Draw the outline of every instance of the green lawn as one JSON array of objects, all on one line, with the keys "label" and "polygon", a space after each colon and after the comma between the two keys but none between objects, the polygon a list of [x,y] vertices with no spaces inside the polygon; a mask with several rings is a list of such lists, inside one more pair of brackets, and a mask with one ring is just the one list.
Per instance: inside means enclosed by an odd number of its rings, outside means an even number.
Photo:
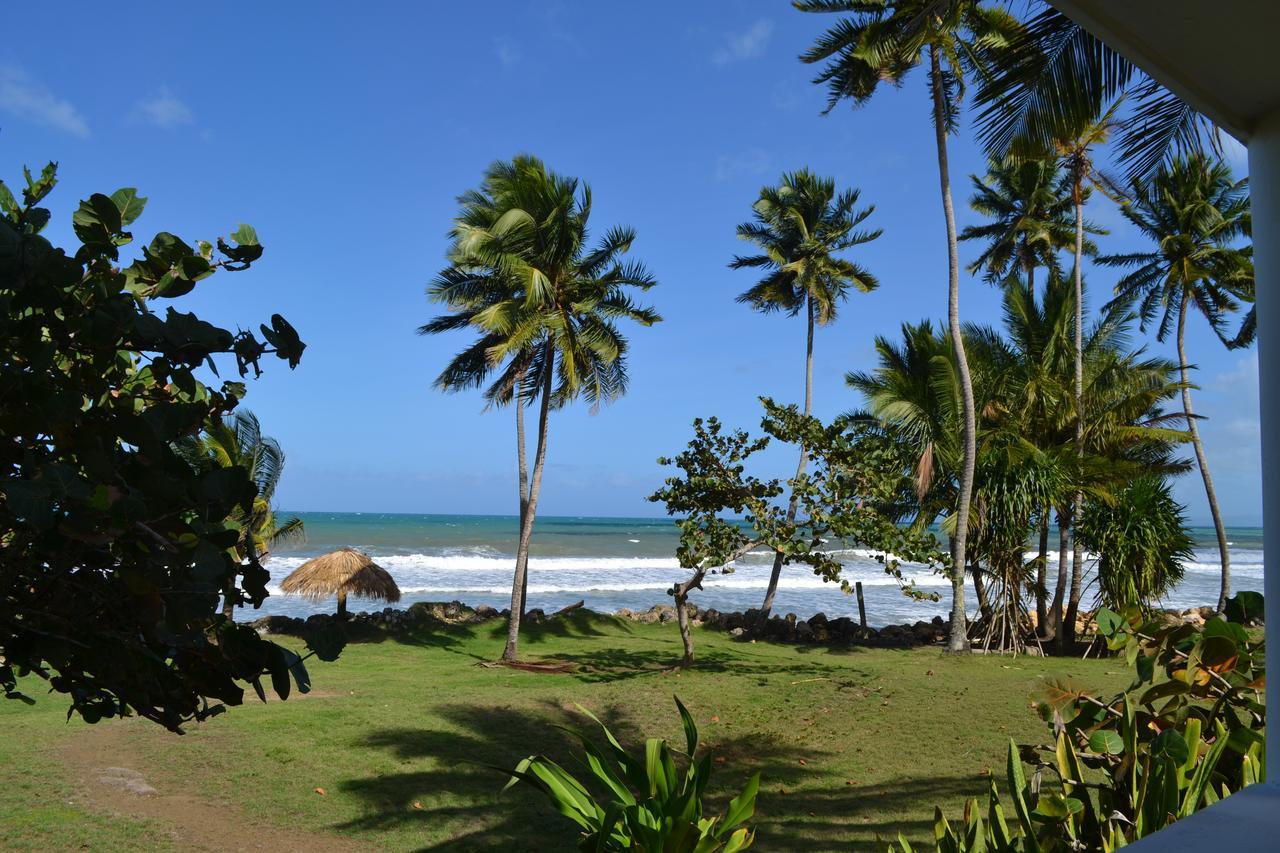
[{"label": "green lawn", "polygon": [[943,656],[938,649],[897,650],[802,648],[738,642],[722,634],[698,630],[699,667],[679,674],[664,669],[679,653],[674,626],[632,624],[584,612],[528,631],[527,656],[571,661],[576,672],[548,675],[474,665],[501,650],[500,623],[421,632],[410,640],[351,644],[337,663],[312,665],[313,696],[235,708],[179,738],[136,719],[92,727],[65,720],[65,701],[43,695],[34,709],[7,702],[0,711],[0,816],[9,848],[155,849],[171,836],[162,819],[141,823],[126,816],[108,816],[69,782],[68,746],[108,737],[126,746],[133,763],[157,787],[224,802],[251,824],[315,833],[336,833],[389,850],[572,850],[572,826],[522,789],[498,795],[504,778],[488,766],[508,767],[534,750],[567,761],[569,741],[554,725],[583,723],[573,708],[578,702],[603,718],[626,743],[652,734],[682,742],[671,695],[678,694],[696,717],[705,743],[720,757],[711,786],[717,808],[757,769],[763,778],[756,820],[760,850],[859,850],[900,829],[915,839],[928,835],[935,802],[954,813],[966,797],[984,792],[988,768],[1000,775],[1008,739],[1043,741],[1047,730],[1027,705],[1039,677],[1066,674],[1082,685],[1111,690],[1128,682],[1122,662],[1093,660]]}]

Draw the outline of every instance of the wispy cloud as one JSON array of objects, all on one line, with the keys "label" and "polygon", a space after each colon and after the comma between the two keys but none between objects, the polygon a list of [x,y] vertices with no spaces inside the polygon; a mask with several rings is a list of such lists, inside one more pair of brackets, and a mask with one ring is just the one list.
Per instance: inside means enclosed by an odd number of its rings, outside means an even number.
[{"label": "wispy cloud", "polygon": [[766,48],[774,29],[772,21],[765,19],[759,19],[744,32],[727,34],[723,44],[714,51],[711,58],[715,65],[724,65],[761,56]]},{"label": "wispy cloud", "polygon": [[755,147],[741,152],[722,155],[717,158],[714,174],[717,181],[728,181],[740,177],[762,174],[768,170],[770,163],[769,155],[763,150]]},{"label": "wispy cloud", "polygon": [[133,114],[135,118],[162,129],[173,129],[194,123],[194,116],[189,107],[166,87],[162,87],[149,96],[141,99],[135,103]]},{"label": "wispy cloud", "polygon": [[500,62],[505,66],[511,66],[518,62],[522,57],[522,53],[513,39],[504,36],[494,39],[494,47],[495,53]]},{"label": "wispy cloud", "polygon": [[90,132],[86,120],[70,102],[58,97],[17,67],[0,65],[0,109],[21,118],[65,132],[81,138],[88,137]]}]

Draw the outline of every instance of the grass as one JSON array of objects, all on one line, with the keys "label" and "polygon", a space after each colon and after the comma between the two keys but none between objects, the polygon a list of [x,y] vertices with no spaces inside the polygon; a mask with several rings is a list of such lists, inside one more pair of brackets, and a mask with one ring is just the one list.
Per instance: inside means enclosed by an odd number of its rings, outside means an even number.
[{"label": "grass", "polygon": [[401,640],[353,644],[336,663],[313,665],[314,694],[294,700],[247,704],[177,737],[135,719],[92,726],[64,722],[65,703],[57,695],[41,699],[37,708],[0,711],[0,759],[5,781],[0,793],[7,845],[65,849],[91,838],[96,849],[154,849],[160,829],[63,805],[68,782],[55,746],[69,738],[122,737],[152,784],[230,803],[246,821],[307,831],[336,833],[389,850],[573,850],[573,827],[527,790],[499,793],[505,769],[533,751],[572,763],[570,740],[556,725],[587,726],[573,704],[589,707],[627,743],[652,735],[683,742],[671,695],[679,694],[699,723],[705,745],[723,758],[711,780],[712,806],[719,809],[755,769],[764,776],[757,810],[758,850],[859,850],[901,830],[915,840],[929,836],[934,803],[955,814],[965,798],[984,793],[991,769],[999,775],[1009,739],[1043,742],[1047,728],[1027,706],[1039,677],[1059,674],[1100,690],[1117,689],[1129,680],[1122,664],[1114,661],[945,656],[938,650],[833,649],[745,643],[698,629],[699,666],[683,673],[665,669],[679,653],[674,626],[642,625],[581,612],[527,631],[525,655],[574,662],[574,673],[544,674],[474,666],[501,649],[500,624],[429,630]]}]

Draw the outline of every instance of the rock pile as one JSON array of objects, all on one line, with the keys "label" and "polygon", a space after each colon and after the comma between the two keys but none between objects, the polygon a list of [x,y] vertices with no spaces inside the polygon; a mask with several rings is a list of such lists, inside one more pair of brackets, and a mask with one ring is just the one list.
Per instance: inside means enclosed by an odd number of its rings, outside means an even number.
[{"label": "rock pile", "polygon": [[[821,612],[806,620],[789,613],[771,617],[757,635],[761,639],[780,643],[824,645],[862,645],[888,647],[906,647],[946,643],[950,622],[937,615],[928,621],[864,629],[848,617],[829,618]],[[396,633],[429,626],[478,624],[508,617],[508,612],[483,605],[473,608],[458,601],[446,602],[418,602],[403,610],[388,607],[380,611],[352,613],[345,624],[349,636],[354,639],[386,632]],[[759,620],[759,611],[724,612],[689,604],[691,624],[726,632],[735,637],[744,636]],[[295,636],[336,619],[332,614],[318,614],[307,617],[265,616],[249,624],[260,632]],[[663,603],[638,611],[622,608],[613,616],[646,625],[676,623],[677,615],[673,604]],[[1212,607],[1164,611],[1168,617],[1200,626],[1215,613]],[[1097,630],[1093,612],[1082,612],[1077,619],[1077,637],[1084,637]],[[524,622],[536,624],[560,617],[559,613],[548,614],[536,607],[526,613]],[[592,613],[582,608],[583,615]]]}]

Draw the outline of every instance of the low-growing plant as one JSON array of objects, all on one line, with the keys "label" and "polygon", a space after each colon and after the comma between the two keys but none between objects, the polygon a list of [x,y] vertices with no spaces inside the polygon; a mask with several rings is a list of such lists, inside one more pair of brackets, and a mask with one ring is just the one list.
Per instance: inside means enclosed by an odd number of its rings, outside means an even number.
[{"label": "low-growing plant", "polygon": [[599,797],[559,764],[539,754],[523,759],[512,772],[507,789],[521,781],[542,792],[556,809],[579,826],[579,849],[585,851],[645,851],[652,853],[732,853],[750,848],[755,832],[743,824],[753,816],[760,775],[755,773],[722,816],[703,818],[703,797],[713,764],[709,751],[697,758],[698,730],[686,707],[676,698],[686,737],[686,770],[681,774],[673,751],[663,739],[646,739],[643,755],[631,755],[600,720],[579,705],[579,710],[600,726],[608,746],[603,750],[582,732],[565,729],[582,743],[590,780],[604,795]]},{"label": "low-growing plant", "polygon": [[[1262,596],[1246,591],[1229,601],[1225,618],[1212,618],[1201,627],[1165,616],[1148,620],[1136,605],[1121,614],[1103,608],[1097,616],[1099,634],[1111,651],[1123,653],[1136,670],[1135,682],[1108,701],[1061,681],[1048,682],[1037,708],[1056,735],[1053,747],[1021,747],[1010,744],[1005,778],[1012,812],[1007,814],[993,780],[984,815],[976,798],[966,805],[962,822],[953,824],[936,808],[934,834],[937,851],[1112,851],[1154,832],[1256,782],[1265,781],[1264,643],[1245,627],[1262,609]],[[902,836],[884,849],[909,853],[912,847]]]}]

